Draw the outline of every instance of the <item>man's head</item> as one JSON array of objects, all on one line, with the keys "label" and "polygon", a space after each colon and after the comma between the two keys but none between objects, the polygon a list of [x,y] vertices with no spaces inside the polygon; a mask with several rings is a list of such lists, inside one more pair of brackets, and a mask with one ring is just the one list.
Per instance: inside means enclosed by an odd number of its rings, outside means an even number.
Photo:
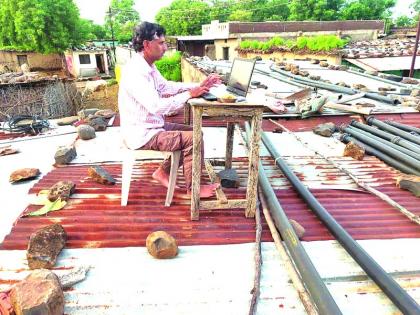
[{"label": "man's head", "polygon": [[143,52],[146,60],[153,63],[154,61],[158,60],[163,56],[167,49],[165,38],[165,29],[161,26],[159,24],[147,22],[143,22],[135,27],[132,42],[133,47],[136,52]]}]

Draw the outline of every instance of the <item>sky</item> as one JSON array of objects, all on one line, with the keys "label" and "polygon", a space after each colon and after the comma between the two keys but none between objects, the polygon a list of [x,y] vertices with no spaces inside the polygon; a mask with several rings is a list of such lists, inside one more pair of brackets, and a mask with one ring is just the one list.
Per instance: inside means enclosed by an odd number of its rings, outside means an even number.
[{"label": "sky", "polygon": [[[111,0],[73,0],[79,8],[81,17],[87,19],[91,19],[97,24],[103,24],[104,22],[105,11],[107,10]],[[173,1],[171,0],[135,0],[135,9],[140,13],[141,21],[148,21],[153,22],[156,15],[160,8],[167,6]],[[401,15],[405,15],[412,16],[413,14],[412,10],[409,7],[414,0],[397,0],[397,3],[394,9],[393,16],[396,17]]]}]

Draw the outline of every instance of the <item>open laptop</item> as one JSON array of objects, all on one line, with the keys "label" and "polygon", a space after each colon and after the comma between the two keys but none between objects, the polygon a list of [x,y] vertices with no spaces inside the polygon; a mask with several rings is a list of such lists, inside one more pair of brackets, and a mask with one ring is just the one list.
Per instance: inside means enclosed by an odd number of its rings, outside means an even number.
[{"label": "open laptop", "polygon": [[[246,97],[255,65],[256,61],[255,59],[251,59],[235,58],[232,65],[227,85],[226,90],[230,92],[236,96]],[[201,96],[207,100],[216,100],[217,98],[216,96],[210,93],[207,93]]]}]

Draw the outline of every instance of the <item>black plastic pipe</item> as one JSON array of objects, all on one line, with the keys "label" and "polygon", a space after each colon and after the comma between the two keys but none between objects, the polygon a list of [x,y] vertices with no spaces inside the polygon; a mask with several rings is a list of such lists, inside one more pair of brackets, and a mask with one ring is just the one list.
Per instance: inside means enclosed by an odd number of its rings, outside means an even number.
[{"label": "black plastic pipe", "polygon": [[[316,306],[319,313],[327,315],[332,314],[342,314],[319,274],[305,250],[290,223],[288,218],[280,204],[271,185],[265,173],[263,165],[260,161],[258,174],[259,184],[261,191],[265,198],[269,209],[275,224],[281,235],[297,269]],[[251,131],[248,122],[245,126],[247,133],[247,140]]]},{"label": "black plastic pipe", "polygon": [[354,120],[349,124],[351,125],[375,135],[384,139],[391,141],[391,142],[399,145],[419,154],[420,154],[420,146],[417,145],[400,137],[371,126],[363,124],[355,120]]},{"label": "black plastic pipe", "polygon": [[[398,145],[391,142],[387,140],[383,139],[363,130],[350,125],[346,127],[351,129],[349,130],[354,130],[364,135],[377,141],[385,145],[395,149],[405,154],[414,158],[420,162],[420,154],[417,153]],[[344,126],[340,128],[344,130]]]},{"label": "black plastic pipe", "polygon": [[388,155],[397,160],[403,162],[420,173],[420,162],[416,159],[389,146],[383,144],[373,139],[362,134],[355,128],[344,127],[346,128],[341,129],[346,133],[351,135],[362,142],[378,150],[383,152],[384,154]]},{"label": "black plastic pipe", "polygon": [[420,307],[412,297],[391,277],[385,271],[343,228],[328,212],[302,183],[284,161],[271,143],[266,135],[262,132],[262,140],[267,149],[275,160],[276,164],[287,178],[303,200],[307,203],[310,208],[325,225],[332,234],[343,247],[361,267],[367,274],[382,290],[404,314],[415,315],[420,314]]},{"label": "black plastic pipe", "polygon": [[346,134],[341,135],[341,139],[344,143],[353,142],[358,145],[365,149],[365,152],[371,155],[375,156],[389,165],[399,170],[404,173],[408,174],[412,174],[420,176],[420,173],[418,172],[414,169],[410,167],[374,148]]},{"label": "black plastic pipe", "polygon": [[352,70],[353,69],[348,69],[347,72],[362,76],[378,81],[386,83],[400,87],[409,89],[412,88],[405,84],[387,79],[386,78],[382,78],[378,76],[371,75],[364,72],[360,72]]},{"label": "black plastic pipe", "polygon": [[367,118],[367,122],[368,124],[377,126],[379,128],[401,137],[409,141],[418,145],[420,145],[420,138],[404,131],[400,129],[387,124],[384,122],[375,118],[371,116]]},{"label": "black plastic pipe", "polygon": [[[289,73],[286,71],[275,69],[273,67],[269,68],[273,71],[293,79],[311,86],[336,92],[341,93],[352,95],[359,93],[360,92],[350,88],[339,86],[332,84],[308,79]],[[368,98],[389,104],[396,105],[400,103],[400,101],[396,99],[392,99],[386,96],[380,95],[375,93],[371,93],[367,92],[364,97]]]},{"label": "black plastic pipe", "polygon": [[389,120],[385,120],[387,121],[383,121],[386,123],[397,128],[404,130],[404,131],[412,133],[413,132],[419,135],[420,135],[420,128],[418,128],[413,126],[407,125],[393,121]]}]

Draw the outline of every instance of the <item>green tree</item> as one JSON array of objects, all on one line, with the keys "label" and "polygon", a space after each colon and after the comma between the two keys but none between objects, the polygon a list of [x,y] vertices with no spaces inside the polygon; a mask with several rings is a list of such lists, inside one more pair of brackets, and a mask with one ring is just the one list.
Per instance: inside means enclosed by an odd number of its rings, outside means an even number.
[{"label": "green tree", "polygon": [[418,13],[420,12],[420,0],[416,0],[409,6],[413,9]]},{"label": "green tree", "polygon": [[112,0],[109,10],[107,12],[105,20],[105,29],[108,36],[111,37],[113,32],[116,39],[121,42],[127,42],[132,39],[133,30],[134,26],[140,22],[140,16],[138,12],[134,9],[134,0]]},{"label": "green tree", "polygon": [[239,9],[234,11],[229,15],[228,20],[231,21],[244,21],[242,22],[248,21],[252,21],[253,15],[252,17],[252,12],[250,11]]},{"label": "green tree", "polygon": [[395,19],[394,24],[395,26],[400,27],[413,27],[411,26],[415,25],[415,21],[411,18],[407,16],[403,15],[404,16],[399,16]]},{"label": "green tree", "polygon": [[205,2],[198,0],[175,0],[167,7],[160,9],[155,18],[158,23],[165,27],[168,35],[190,35],[201,34],[201,25],[210,23],[210,6]]},{"label": "green tree", "polygon": [[79,10],[72,0],[0,0],[0,47],[9,47],[20,50],[33,51],[43,53],[62,52],[72,46],[82,43],[86,40],[86,33],[83,29],[84,22],[79,17]]},{"label": "green tree", "polygon": [[290,14],[289,16],[289,20],[303,21],[306,20],[321,20],[325,21],[338,19],[340,10],[344,4],[344,0],[292,0],[289,5]]},{"label": "green tree", "polygon": [[348,20],[364,20],[383,19],[387,18],[391,16],[391,9],[396,5],[396,0],[374,0],[376,1],[368,0],[359,0],[355,1],[351,1],[347,3],[341,12],[341,19]]},{"label": "green tree", "polygon": [[226,22],[229,18],[229,17],[232,13],[232,9],[234,4],[234,0],[212,0],[210,3],[210,13],[209,11],[210,20],[218,20],[221,22]]}]

